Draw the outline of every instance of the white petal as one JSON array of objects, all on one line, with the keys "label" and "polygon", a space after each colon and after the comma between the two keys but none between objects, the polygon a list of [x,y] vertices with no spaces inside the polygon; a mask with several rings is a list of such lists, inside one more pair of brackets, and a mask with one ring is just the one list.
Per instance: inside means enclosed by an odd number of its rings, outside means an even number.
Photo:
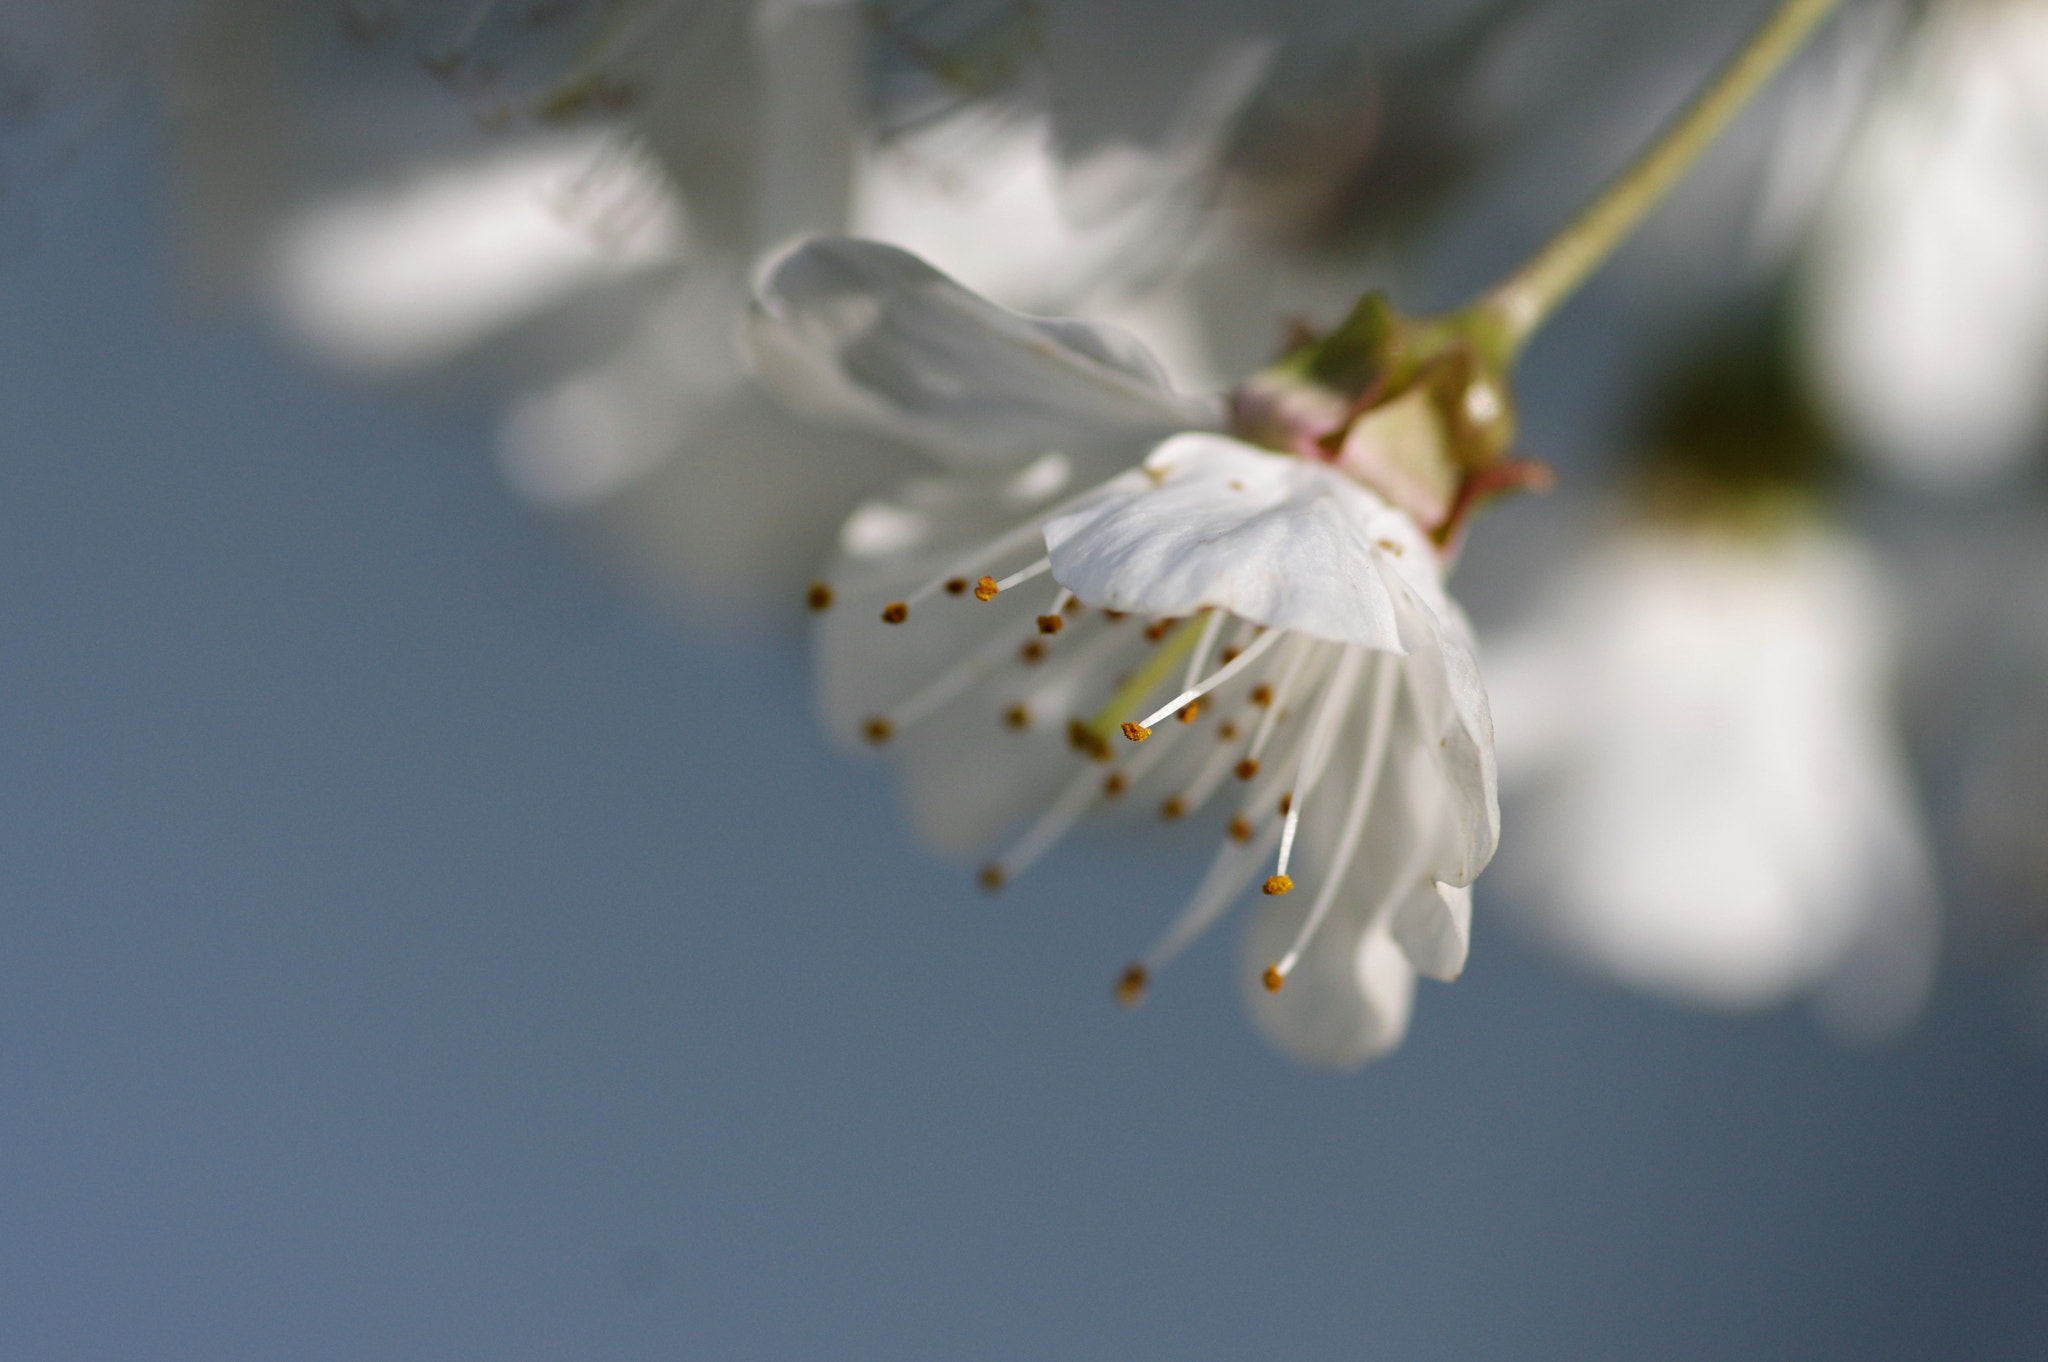
[{"label": "white petal", "polygon": [[907,252],[875,242],[823,237],[804,243],[767,264],[760,279],[748,336],[758,372],[777,393],[806,415],[861,424],[909,439],[944,457],[966,464],[1001,463],[1121,436],[1216,424],[1215,403],[1175,395],[1148,351],[1122,331],[1077,321],[1024,317],[979,297]]},{"label": "white petal", "polygon": [[1402,562],[1412,558],[1432,573],[1433,551],[1413,522],[1361,486],[1323,465],[1255,448],[1224,436],[1197,432],[1169,438],[1147,458],[1144,475],[1125,478],[1045,527],[1055,578],[1091,605],[1152,615],[1183,616],[1213,605],[1255,622],[1385,651],[1406,652],[1394,597],[1403,588]]},{"label": "white petal", "polygon": [[1405,636],[1416,640],[1402,667],[1405,703],[1396,733],[1397,753],[1424,758],[1428,770],[1409,775],[1410,797],[1424,800],[1444,817],[1431,834],[1435,849],[1426,868],[1434,878],[1455,885],[1469,885],[1490,861],[1498,845],[1500,821],[1491,711],[1472,645],[1470,625],[1454,601],[1444,598],[1433,614],[1412,594],[1400,603]]},{"label": "white petal", "polygon": [[1307,896],[1296,894],[1268,900],[1253,919],[1240,972],[1246,983],[1246,1002],[1256,1024],[1278,1048],[1304,1063],[1343,1070],[1354,1069],[1395,1049],[1405,1036],[1413,1003],[1414,973],[1402,951],[1382,926],[1366,929],[1354,918],[1328,921],[1278,993],[1268,992],[1259,980],[1264,967],[1286,950],[1308,911]]},{"label": "white petal", "polygon": [[1470,949],[1471,889],[1427,880],[1394,909],[1391,924],[1392,935],[1418,973],[1443,981],[1455,980],[1463,969]]}]

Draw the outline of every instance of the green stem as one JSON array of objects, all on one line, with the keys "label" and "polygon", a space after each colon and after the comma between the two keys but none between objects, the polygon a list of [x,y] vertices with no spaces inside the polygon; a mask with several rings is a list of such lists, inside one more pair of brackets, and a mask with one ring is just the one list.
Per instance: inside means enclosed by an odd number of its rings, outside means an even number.
[{"label": "green stem", "polygon": [[1731,120],[1832,11],[1839,0],[1784,0],[1722,71],[1631,165],[1615,178],[1569,225],[1481,299],[1474,311],[1507,362],[1512,360],[1532,334],[1668,193]]}]

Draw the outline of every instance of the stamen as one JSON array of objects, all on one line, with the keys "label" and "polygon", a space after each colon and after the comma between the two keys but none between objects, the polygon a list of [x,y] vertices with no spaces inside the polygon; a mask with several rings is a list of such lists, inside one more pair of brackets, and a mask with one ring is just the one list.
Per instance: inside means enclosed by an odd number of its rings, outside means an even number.
[{"label": "stamen", "polygon": [[[1293,880],[1283,872],[1268,877],[1263,886],[1263,893],[1269,896],[1279,896],[1290,892],[1294,885]],[[1284,856],[1287,833],[1292,831],[1291,827],[1283,830],[1283,854]]]},{"label": "stamen", "polygon": [[1180,621],[1178,617],[1166,617],[1156,620],[1146,626],[1144,634],[1148,641],[1156,643],[1165,637]]},{"label": "stamen", "polygon": [[993,598],[998,594],[1000,589],[999,585],[992,576],[984,575],[978,579],[974,586],[973,593],[977,600],[985,603]]},{"label": "stamen", "polygon": [[1126,721],[1120,726],[1124,737],[1133,742],[1142,742],[1151,735],[1151,729],[1137,723]]},{"label": "stamen", "polygon": [[1226,829],[1228,837],[1233,841],[1242,843],[1249,840],[1253,832],[1252,823],[1241,813],[1233,815]]},{"label": "stamen", "polygon": [[1269,707],[1272,703],[1274,696],[1273,687],[1265,682],[1254,687],[1250,695],[1251,702],[1262,708]]},{"label": "stamen", "polygon": [[1198,717],[1201,711],[1202,704],[1201,700],[1195,700],[1182,707],[1176,714],[1177,719],[1184,724],[1192,724]]},{"label": "stamen", "polygon": [[1043,558],[996,583],[990,593],[990,597],[981,596],[982,586],[978,584],[976,590],[977,597],[985,600],[1002,591],[1010,589],[1050,571],[1050,559]]},{"label": "stamen", "polygon": [[[943,571],[920,586],[906,598],[906,605],[914,606],[942,589],[951,591],[953,582],[963,581],[967,575],[986,563],[1003,558],[1031,542],[1033,537],[1041,534],[1044,520],[1062,508],[1056,508],[1044,517],[1029,519],[991,541],[973,548],[954,560]],[[982,586],[995,586],[994,578],[983,576],[975,585],[976,597],[985,601],[993,596],[993,591],[986,597],[981,594]]]},{"label": "stamen", "polygon": [[957,596],[964,595],[969,586],[968,580],[964,577],[955,577],[946,581],[944,588],[947,594]]},{"label": "stamen", "polygon": [[1278,992],[1285,984],[1285,975],[1274,965],[1269,965],[1263,973],[1262,980],[1265,988],[1270,992]]},{"label": "stamen", "polygon": [[1372,683],[1373,701],[1359,775],[1342,826],[1337,849],[1318,895],[1287,953],[1268,969],[1268,988],[1278,988],[1270,979],[1275,973],[1283,979],[1295,967],[1303,950],[1321,926],[1338,893],[1362,837],[1387,747],[1394,705],[1399,690],[1400,676],[1395,655],[1382,653]]},{"label": "stamen", "polygon": [[867,720],[863,726],[863,734],[870,743],[877,745],[885,744],[893,735],[894,727],[887,717],[875,717]]},{"label": "stamen", "polygon": [[1116,1000],[1126,1008],[1134,1008],[1142,1001],[1148,981],[1148,972],[1144,965],[1134,962],[1121,974],[1115,989]]},{"label": "stamen", "polygon": [[1249,781],[1257,775],[1260,768],[1260,762],[1255,758],[1248,757],[1239,761],[1234,768],[1234,773],[1240,781]]},{"label": "stamen", "polygon": [[998,863],[992,862],[983,866],[978,873],[977,879],[981,888],[988,892],[993,893],[1001,889],[1006,882],[1007,877],[1004,867]]},{"label": "stamen", "polygon": [[[1303,748],[1297,785],[1288,798],[1275,878],[1285,880],[1303,806],[1322,774],[1344,710],[1348,707],[1363,661],[1358,645],[1346,645],[1338,661],[1335,674],[1325,689]],[[1274,892],[1269,879],[1268,892]]]},{"label": "stamen", "polygon": [[1003,720],[1006,726],[1014,730],[1025,730],[1031,725],[1031,715],[1029,710],[1024,704],[1014,704],[1004,709]]},{"label": "stamen", "polygon": [[1034,665],[1043,660],[1046,654],[1046,646],[1037,639],[1029,639],[1020,647],[1019,658],[1025,665]]},{"label": "stamen", "polygon": [[[1152,693],[1184,648],[1192,645],[1198,633],[1193,620],[1175,631],[1173,637],[1151,654],[1135,672],[1118,678],[1114,693],[1087,722],[1091,730],[1106,737],[1112,726],[1118,725],[1118,716],[1128,712]],[[1133,737],[1132,741],[1143,741],[1141,737]]]},{"label": "stamen", "polygon": [[814,612],[820,612],[829,609],[834,600],[834,593],[830,583],[821,580],[810,583],[807,593],[807,607]]},{"label": "stamen", "polygon": [[1184,797],[1176,795],[1168,798],[1163,802],[1160,811],[1162,818],[1167,821],[1176,821],[1187,811],[1187,803]]},{"label": "stamen", "polygon": [[1183,691],[1171,701],[1140,722],[1139,727],[1148,728],[1180,710],[1227,683],[1247,668],[1285,635],[1285,630],[1269,629],[1235,658],[1198,683],[1191,677]]},{"label": "stamen", "polygon": [[1065,621],[1061,615],[1054,613],[1038,616],[1036,620],[1037,627],[1042,634],[1053,635],[1059,633],[1064,626]]},{"label": "stamen", "polygon": [[894,625],[902,624],[907,619],[908,611],[908,604],[903,601],[894,601],[887,604],[881,613],[881,618],[883,622]]}]

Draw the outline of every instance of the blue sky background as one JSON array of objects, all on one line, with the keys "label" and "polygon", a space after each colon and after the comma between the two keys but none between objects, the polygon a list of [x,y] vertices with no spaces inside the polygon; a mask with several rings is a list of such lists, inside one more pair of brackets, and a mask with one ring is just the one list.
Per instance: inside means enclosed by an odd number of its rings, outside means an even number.
[{"label": "blue sky background", "polygon": [[2036,1358],[2048,1355],[2048,1094],[2042,1053],[1981,974],[1951,976],[1921,1028],[1882,1052],[1843,1051],[1796,1013],[1738,1021],[1669,1012],[1551,968],[1481,918],[1471,971],[1454,987],[1426,985],[1408,1046],[1355,1078],[1300,1072],[1266,1051],[1237,1012],[1228,941],[1212,941],[1129,1016],[1107,1000],[1115,970],[1169,915],[1199,868],[1167,844],[1133,853],[1086,840],[995,902],[907,841],[880,767],[843,760],[811,729],[801,646],[674,618],[629,596],[552,527],[521,511],[490,469],[482,422],[431,421],[318,377],[242,325],[196,319],[178,305],[152,146],[131,129],[70,186],[0,276],[0,1358],[25,1359],[1247,1358]]}]

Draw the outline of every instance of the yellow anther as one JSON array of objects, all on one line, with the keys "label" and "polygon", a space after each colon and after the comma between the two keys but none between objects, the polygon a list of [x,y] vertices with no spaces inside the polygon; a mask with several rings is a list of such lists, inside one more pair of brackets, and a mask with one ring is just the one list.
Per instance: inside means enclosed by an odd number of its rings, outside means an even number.
[{"label": "yellow anther", "polygon": [[1233,771],[1239,780],[1248,781],[1254,778],[1259,772],[1260,764],[1257,759],[1248,757],[1238,762]]},{"label": "yellow anther", "polygon": [[978,883],[983,890],[992,893],[1002,888],[1007,880],[1006,872],[1000,863],[991,862],[984,865],[978,873]]},{"label": "yellow anther", "polygon": [[1177,714],[1179,721],[1185,724],[1194,722],[1201,712],[1202,706],[1202,701],[1198,699],[1187,703]]},{"label": "yellow anther", "polygon": [[1049,635],[1057,634],[1064,626],[1064,619],[1058,614],[1045,614],[1037,617],[1037,627],[1042,634]]},{"label": "yellow anther", "polygon": [[944,588],[948,594],[956,596],[964,594],[970,585],[965,577],[955,577],[947,580]]},{"label": "yellow anther", "polygon": [[1148,973],[1143,965],[1134,963],[1127,968],[1120,977],[1115,989],[1116,1000],[1126,1008],[1136,1007],[1142,1000],[1148,983]]},{"label": "yellow anther", "polygon": [[908,611],[908,604],[902,601],[894,601],[887,604],[881,613],[881,619],[886,623],[894,625],[901,624],[907,619]]},{"label": "yellow anther", "polygon": [[1283,874],[1277,874],[1267,878],[1263,886],[1263,893],[1269,896],[1283,895],[1291,891],[1293,884],[1291,877]]},{"label": "yellow anther", "polygon": [[973,593],[978,600],[985,602],[991,600],[998,594],[999,588],[997,581],[991,576],[983,575],[974,583]]},{"label": "yellow anther", "polygon": [[1277,805],[1279,814],[1284,817],[1291,811],[1292,795],[1289,791],[1281,795]]},{"label": "yellow anther", "polygon": [[1231,840],[1241,843],[1249,841],[1253,833],[1251,822],[1241,814],[1233,815],[1225,831]]},{"label": "yellow anther", "polygon": [[1150,736],[1152,730],[1132,721],[1126,721],[1121,724],[1121,731],[1126,738],[1133,742],[1142,742]]},{"label": "yellow anther", "polygon": [[1031,718],[1028,708],[1022,704],[1013,704],[1003,711],[1003,722],[1012,730],[1022,730],[1029,727]]},{"label": "yellow anther", "polygon": [[827,610],[834,602],[834,592],[829,583],[820,580],[811,583],[807,592],[807,605],[813,612]]},{"label": "yellow anther", "polygon": [[1276,964],[1269,964],[1262,976],[1263,985],[1268,991],[1277,993],[1284,985],[1287,977],[1281,972]]},{"label": "yellow anther", "polygon": [[1160,811],[1162,818],[1168,821],[1174,821],[1183,816],[1186,811],[1186,802],[1184,796],[1175,795],[1168,798],[1162,803]]},{"label": "yellow anther", "polygon": [[1271,705],[1274,697],[1273,689],[1269,684],[1261,683],[1254,687],[1249,697],[1253,705],[1263,708]]},{"label": "yellow anther", "polygon": [[863,736],[873,745],[883,745],[893,736],[893,725],[889,719],[877,716],[866,720],[862,728]]}]

